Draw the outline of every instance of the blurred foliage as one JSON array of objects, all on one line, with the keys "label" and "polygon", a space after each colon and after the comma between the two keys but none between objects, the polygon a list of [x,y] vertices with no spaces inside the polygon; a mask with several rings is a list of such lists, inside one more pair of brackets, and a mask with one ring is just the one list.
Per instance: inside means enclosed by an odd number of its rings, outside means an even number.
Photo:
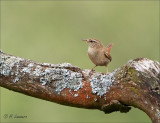
[{"label": "blurred foliage", "polygon": [[[4,52],[25,58],[34,60],[38,62],[59,63],[68,62],[81,68],[86,69],[90,69],[93,65],[87,55],[87,44],[81,40],[87,38],[95,38],[99,39],[106,45],[111,42],[115,44],[111,52],[113,60],[109,65],[109,71],[112,71],[116,68],[123,66],[128,60],[140,57],[146,57],[153,60],[159,60],[159,22],[158,1],[1,1],[1,48]],[[132,122],[136,123],[143,122],[149,123],[151,121],[145,113],[138,109],[133,108],[129,113],[125,114],[117,112],[107,115],[98,110],[92,110],[75,108],[61,105],[27,96],[1,88],[1,121],[5,122],[70,122]],[[28,115],[26,119],[3,118],[4,114]],[[105,72],[105,67],[97,67],[95,71]]]}]

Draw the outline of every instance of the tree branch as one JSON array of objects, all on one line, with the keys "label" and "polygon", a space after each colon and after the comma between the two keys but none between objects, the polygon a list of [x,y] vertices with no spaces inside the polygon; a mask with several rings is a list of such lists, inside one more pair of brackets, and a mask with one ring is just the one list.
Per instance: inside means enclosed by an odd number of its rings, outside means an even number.
[{"label": "tree branch", "polygon": [[68,63],[58,64],[39,63],[29,60],[21,58],[6,54],[0,51],[0,86],[11,90],[42,99],[54,102],[65,105],[91,109],[100,109],[106,113],[110,113],[114,111],[127,112],[130,110],[130,106],[136,107],[144,111],[151,119],[153,123],[160,123],[160,65],[157,61],[153,61],[146,58],[138,58],[134,60],[130,60],[127,64],[120,68],[113,71],[113,72],[106,75],[102,73],[95,72],[89,77],[89,70],[83,70],[79,68]]}]

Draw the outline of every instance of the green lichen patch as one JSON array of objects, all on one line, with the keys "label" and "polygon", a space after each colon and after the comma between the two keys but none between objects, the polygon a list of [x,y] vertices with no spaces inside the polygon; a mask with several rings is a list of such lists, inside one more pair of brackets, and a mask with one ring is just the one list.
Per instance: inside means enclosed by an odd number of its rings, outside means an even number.
[{"label": "green lichen patch", "polygon": [[138,95],[140,95],[140,94],[139,90],[134,87],[130,87],[133,92]]}]

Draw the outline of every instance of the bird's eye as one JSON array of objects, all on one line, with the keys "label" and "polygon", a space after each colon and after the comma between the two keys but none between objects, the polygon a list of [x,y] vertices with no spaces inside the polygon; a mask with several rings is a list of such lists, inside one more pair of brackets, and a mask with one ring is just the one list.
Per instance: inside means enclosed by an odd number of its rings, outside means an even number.
[{"label": "bird's eye", "polygon": [[94,40],[90,40],[90,42],[97,42]]}]

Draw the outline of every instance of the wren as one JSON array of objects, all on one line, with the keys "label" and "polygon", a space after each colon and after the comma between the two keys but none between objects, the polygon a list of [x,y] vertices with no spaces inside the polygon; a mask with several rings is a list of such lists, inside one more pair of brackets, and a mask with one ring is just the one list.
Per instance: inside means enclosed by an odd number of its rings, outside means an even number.
[{"label": "wren", "polygon": [[83,39],[83,41],[87,42],[89,46],[88,49],[88,55],[90,59],[95,65],[91,70],[91,72],[93,71],[96,66],[106,66],[106,73],[107,75],[108,71],[107,67],[110,62],[111,62],[112,58],[110,52],[113,45],[113,43],[108,44],[106,47],[99,41],[101,40],[95,39]]}]

